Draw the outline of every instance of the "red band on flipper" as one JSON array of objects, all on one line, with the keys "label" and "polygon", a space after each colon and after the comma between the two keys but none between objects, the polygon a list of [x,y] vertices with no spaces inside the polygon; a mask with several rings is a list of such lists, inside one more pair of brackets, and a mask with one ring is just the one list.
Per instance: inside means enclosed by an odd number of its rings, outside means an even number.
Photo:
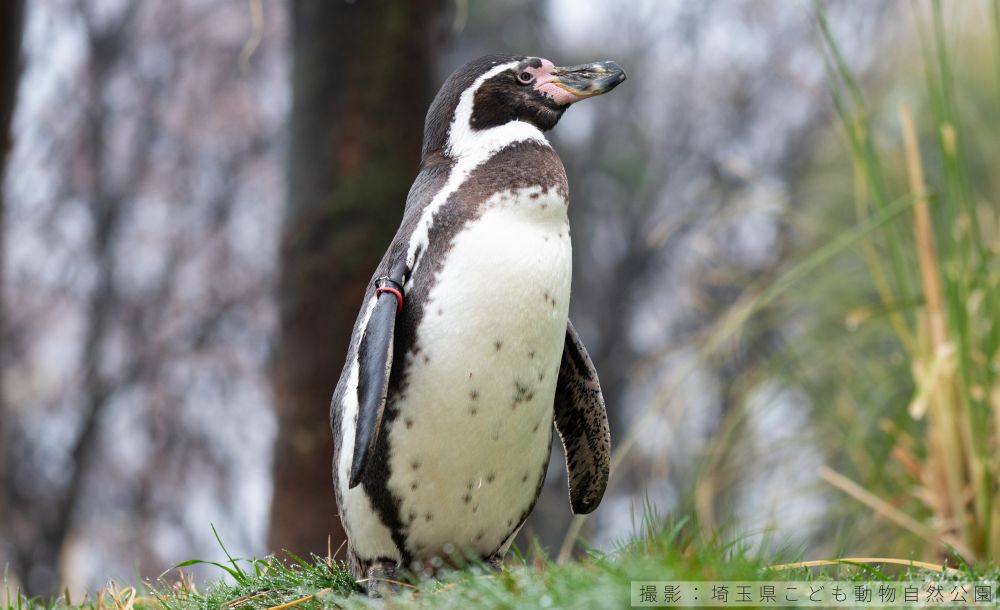
[{"label": "red band on flipper", "polygon": [[376,294],[377,299],[381,293],[386,292],[393,294],[395,296],[397,303],[397,315],[402,312],[403,308],[403,296],[400,290],[392,287],[385,286],[376,288]]}]

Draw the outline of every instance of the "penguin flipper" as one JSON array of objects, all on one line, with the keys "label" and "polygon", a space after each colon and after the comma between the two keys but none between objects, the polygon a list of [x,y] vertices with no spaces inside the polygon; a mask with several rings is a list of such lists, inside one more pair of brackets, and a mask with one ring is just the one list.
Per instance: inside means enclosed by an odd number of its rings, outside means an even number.
[{"label": "penguin flipper", "polygon": [[[358,414],[349,482],[349,488],[355,488],[361,481],[379,435],[387,398],[389,378],[392,366],[395,322],[402,303],[402,292],[401,287],[376,293],[376,302],[364,330],[358,349],[358,362],[359,370],[357,394],[358,402]],[[386,278],[380,278],[379,283],[387,282],[396,286],[400,284]]]},{"label": "penguin flipper", "polygon": [[607,485],[610,467],[610,434],[605,404],[596,370],[572,323],[568,321],[564,349],[556,386],[554,409],[554,422],[565,450],[569,483],[569,491],[572,509],[575,514],[591,513],[600,503]]}]

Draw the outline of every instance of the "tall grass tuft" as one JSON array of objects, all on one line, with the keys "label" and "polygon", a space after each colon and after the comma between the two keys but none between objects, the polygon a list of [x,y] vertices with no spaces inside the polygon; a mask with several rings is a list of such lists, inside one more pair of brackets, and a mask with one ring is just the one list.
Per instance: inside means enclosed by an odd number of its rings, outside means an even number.
[{"label": "tall grass tuft", "polygon": [[[821,5],[817,5],[818,24],[826,52],[835,105],[839,114],[854,165],[856,209],[861,221],[886,208],[895,197],[906,196],[913,200],[912,211],[868,234],[864,252],[868,268],[907,360],[915,389],[907,415],[920,423],[917,435],[897,433],[892,455],[911,479],[912,494],[922,508],[917,515],[886,515],[924,539],[935,554],[956,553],[971,562],[1000,556],[1000,350],[1000,193],[989,191],[990,179],[975,184],[966,155],[972,138],[998,138],[1000,134],[966,132],[941,0],[931,0],[928,16],[917,15],[925,69],[926,101],[918,107],[918,122],[906,102],[899,108],[899,129],[894,153],[905,168],[905,184],[890,175],[873,138],[871,112],[830,29]],[[881,514],[898,510],[895,503],[881,498],[832,472],[825,479]],[[1000,1],[992,0],[991,14],[995,48],[993,59],[1000,89]]]}]

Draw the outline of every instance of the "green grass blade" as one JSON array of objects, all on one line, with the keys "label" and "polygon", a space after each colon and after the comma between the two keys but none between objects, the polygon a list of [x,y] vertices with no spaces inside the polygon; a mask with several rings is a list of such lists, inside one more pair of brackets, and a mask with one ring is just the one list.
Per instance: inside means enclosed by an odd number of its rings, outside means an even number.
[{"label": "green grass blade", "polygon": [[232,566],[235,573],[234,578],[243,585],[248,579],[247,574],[239,567],[238,563],[230,554],[222,542],[220,537],[214,524],[211,524],[211,528],[213,532],[214,537],[226,556],[229,562]]}]

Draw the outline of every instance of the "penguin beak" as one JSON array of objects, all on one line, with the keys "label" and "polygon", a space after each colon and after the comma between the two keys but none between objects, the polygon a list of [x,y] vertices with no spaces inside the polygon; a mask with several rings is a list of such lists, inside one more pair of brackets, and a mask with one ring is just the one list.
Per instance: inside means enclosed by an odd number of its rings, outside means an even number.
[{"label": "penguin beak", "polygon": [[551,70],[550,85],[569,95],[559,95],[557,99],[561,98],[568,103],[603,94],[613,89],[627,78],[621,66],[611,60],[566,67],[556,67]]}]

